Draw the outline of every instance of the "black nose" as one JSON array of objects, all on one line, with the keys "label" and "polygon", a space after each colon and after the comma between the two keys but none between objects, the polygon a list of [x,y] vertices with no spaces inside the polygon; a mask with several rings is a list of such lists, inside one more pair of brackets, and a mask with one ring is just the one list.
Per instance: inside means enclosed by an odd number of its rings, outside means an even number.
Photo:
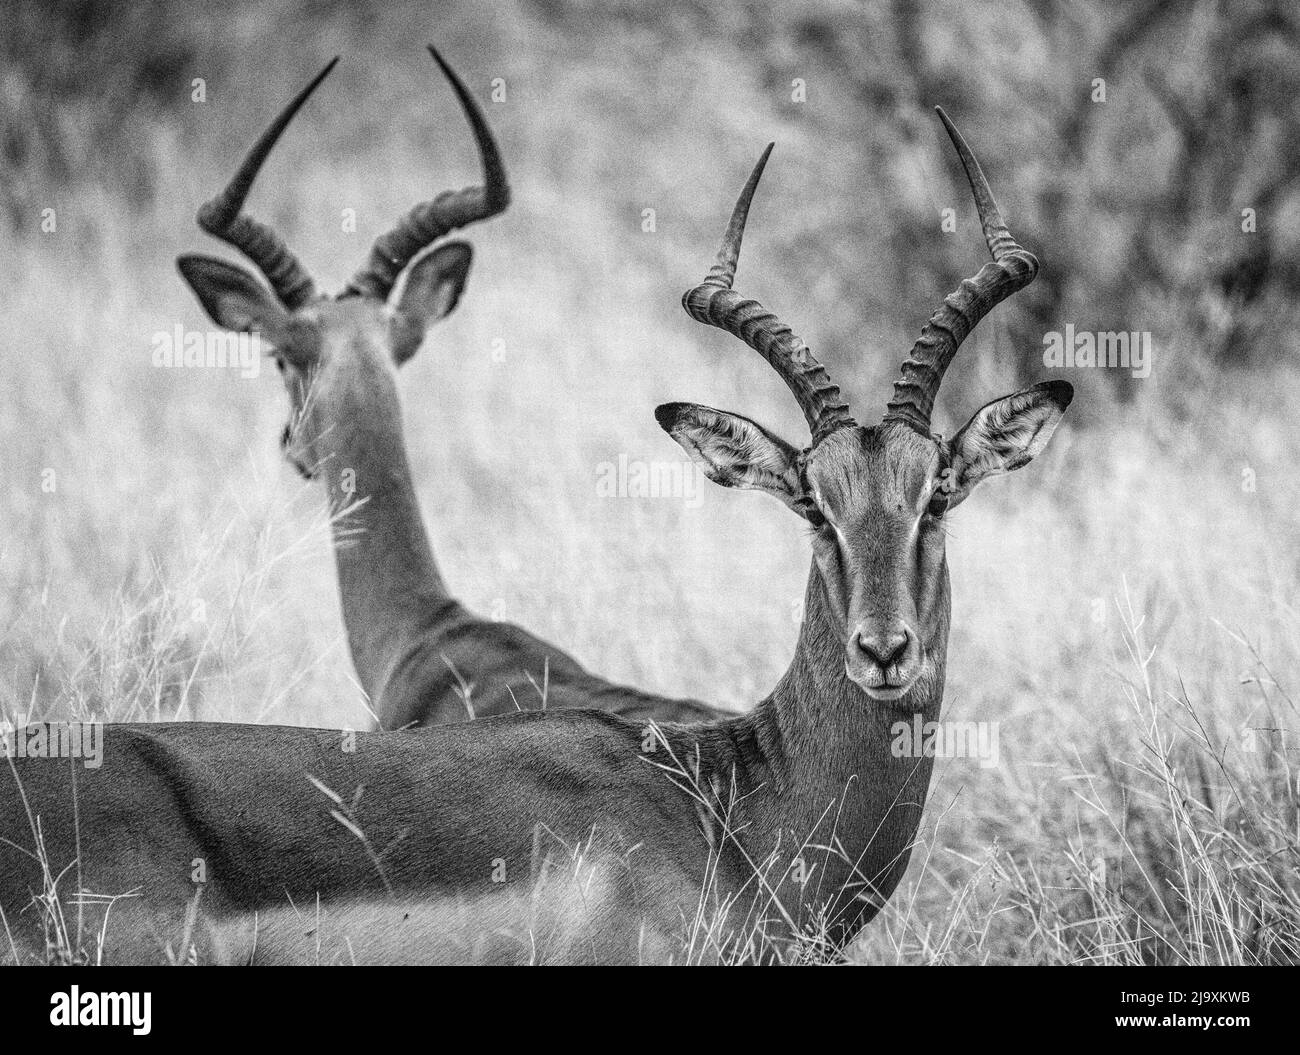
[{"label": "black nose", "polygon": [[869,659],[881,668],[887,668],[902,661],[907,651],[911,636],[910,629],[900,626],[869,631],[859,630],[856,640],[859,648]]}]

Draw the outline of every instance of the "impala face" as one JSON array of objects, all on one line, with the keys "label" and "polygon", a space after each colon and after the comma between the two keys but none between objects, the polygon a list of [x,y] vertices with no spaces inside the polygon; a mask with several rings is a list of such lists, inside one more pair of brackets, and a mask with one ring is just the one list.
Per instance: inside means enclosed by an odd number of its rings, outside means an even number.
[{"label": "impala face", "polygon": [[787,385],[803,412],[813,439],[802,451],[746,417],[689,403],[665,404],[655,411],[659,423],[717,483],[769,492],[805,519],[812,527],[814,560],[809,600],[820,605],[805,618],[819,618],[844,646],[844,674],[875,702],[905,701],[911,689],[940,663],[949,614],[943,520],[983,478],[1020,468],[1044,448],[1072,397],[1071,385],[1058,381],[1039,384],[983,406],[950,442],[930,432],[930,415],[945,371],[965,337],[996,304],[1034,280],[1039,263],[1008,231],[977,160],[943,110],[937,111],[963,163],[991,260],[941,303],[906,356],[881,425],[862,427],[851,417],[837,387],[811,351],[775,314],[732,288],[751,201],[773,146],[764,151],[735,205],[714,264],[703,281],[683,295],[683,307],[692,318],[740,337],[764,358]]},{"label": "impala face", "polygon": [[692,404],[667,404],[656,411],[659,422],[715,482],[726,486],[767,491],[807,521],[812,531],[814,576],[829,626],[844,647],[844,667],[847,677],[878,703],[902,700],[922,676],[932,669],[947,619],[945,520],[982,479],[1022,467],[1044,448],[1073,395],[1067,382],[1047,382],[982,407],[952,441],[944,441],[897,420],[866,428],[847,421],[801,451],[745,417]]},{"label": "impala face", "polygon": [[887,701],[902,697],[925,669],[941,608],[945,556],[943,518],[947,504],[942,475],[945,459],[941,446],[905,428],[883,426],[839,430],[810,452],[805,459],[803,513],[813,528],[813,554],[830,621],[845,647],[845,669],[848,677],[876,700]]},{"label": "impala face", "polygon": [[467,279],[473,253],[467,243],[456,241],[443,244],[410,264],[402,291],[387,302],[361,294],[316,299],[290,312],[257,279],[242,269],[207,257],[182,257],[179,268],[215,323],[231,330],[258,333],[280,369],[291,403],[291,416],[280,437],[285,456],[305,478],[314,478],[332,457],[336,431],[351,428],[377,413],[396,413],[395,368],[410,359],[420,347],[428,327],[454,310]]}]

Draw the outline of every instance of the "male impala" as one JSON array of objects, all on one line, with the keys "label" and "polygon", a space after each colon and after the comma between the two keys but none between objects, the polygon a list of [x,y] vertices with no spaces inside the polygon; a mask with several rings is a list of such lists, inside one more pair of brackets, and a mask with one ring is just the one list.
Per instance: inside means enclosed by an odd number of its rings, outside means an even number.
[{"label": "male impala", "polygon": [[[657,419],[720,484],[768,491],[813,526],[813,553],[803,623],[791,666],[769,696],[745,714],[708,723],[654,727],[595,710],[520,713],[433,728],[418,736],[233,725],[122,725],[107,729],[99,770],[74,770],[65,762],[23,759],[0,782],[0,899],[19,959],[42,954],[40,924],[77,888],[116,899],[102,934],[105,959],[150,961],[170,953],[234,961],[518,959],[539,961],[717,959],[747,951],[784,959],[808,927],[839,944],[876,913],[904,873],[926,795],[932,759],[893,754],[889,726],[906,715],[934,719],[940,709],[950,608],[942,520],[983,477],[1019,467],[1043,449],[1072,396],[1064,382],[1043,383],[987,405],[950,441],[930,433],[930,413],[942,376],[965,336],[990,309],[1034,278],[1038,263],[1008,233],[975,158],[948,119],[939,112],[966,169],[992,260],[942,303],[912,348],[881,424],[858,426],[819,362],[778,318],[731,289],[747,214],[767,153],[737,203],[715,267],[683,300],[692,317],[741,337],[773,366],[803,409],[813,439],[800,450],[745,417],[690,404],[660,406]],[[244,311],[270,331],[294,325],[307,331],[347,310],[379,315],[381,307],[338,301],[289,316],[241,279],[213,298],[217,318]],[[98,933],[104,909],[83,905],[88,933]]]},{"label": "male impala", "polygon": [[[725,713],[693,700],[669,700],[614,686],[588,673],[567,654],[511,624],[476,618],[450,595],[435,562],[413,488],[404,443],[395,373],[420,348],[426,328],[455,309],[468,275],[471,246],[456,240],[419,255],[452,230],[505,211],[510,195],[498,148],[480,107],[448,64],[430,47],[465,110],[482,158],[485,183],[417,205],[392,231],[377,240],[365,265],[333,300],[318,295],[312,279],[275,232],[240,211],[260,168],[292,118],[333,68],[335,59],[294,98],[256,142],[226,189],[199,211],[199,226],[244,252],[267,277],[271,291],[246,271],[216,259],[188,254],[178,261],[182,273],[215,323],[237,331],[260,330],[283,373],[294,411],[281,439],[287,455],[305,477],[323,477],[333,509],[349,511],[333,520],[341,602],[352,658],[363,687],[385,730],[467,719],[466,707],[479,717],[541,704],[534,686],[544,687],[546,708],[600,707],[622,715],[680,721],[717,717]],[[463,679],[475,686],[468,700],[455,692]],[[403,273],[403,290],[390,296]]]}]

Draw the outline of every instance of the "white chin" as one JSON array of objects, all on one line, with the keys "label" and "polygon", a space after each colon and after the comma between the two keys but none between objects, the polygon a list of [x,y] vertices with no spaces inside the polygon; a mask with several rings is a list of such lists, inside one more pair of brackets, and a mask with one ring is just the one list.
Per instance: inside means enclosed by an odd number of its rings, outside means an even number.
[{"label": "white chin", "polygon": [[893,702],[902,698],[911,687],[910,682],[908,685],[899,687],[862,687],[864,692],[872,699],[879,702]]}]

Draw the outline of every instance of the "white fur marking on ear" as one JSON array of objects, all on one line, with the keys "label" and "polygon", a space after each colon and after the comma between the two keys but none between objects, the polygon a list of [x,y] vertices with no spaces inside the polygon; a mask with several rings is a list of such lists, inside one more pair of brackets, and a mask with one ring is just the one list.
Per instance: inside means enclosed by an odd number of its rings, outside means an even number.
[{"label": "white fur marking on ear", "polygon": [[789,452],[754,423],[738,416],[712,411],[707,408],[696,408],[672,428],[671,433],[711,480],[723,486],[767,491],[789,503],[799,492],[797,471]]},{"label": "white fur marking on ear", "polygon": [[956,485],[951,491],[949,509],[963,501],[980,481],[988,477],[1008,473],[1025,465],[1045,448],[1061,419],[1069,398],[1069,392],[1063,394],[1044,384],[1021,391],[992,402],[979,410],[953,440],[950,447],[953,466],[956,472]]},{"label": "white fur marking on ear", "polygon": [[963,433],[960,455],[977,478],[1011,471],[1024,465],[1043,450],[1050,438],[1055,421],[1060,418],[1060,411],[1051,401],[1037,392],[1016,394],[982,409]]}]

